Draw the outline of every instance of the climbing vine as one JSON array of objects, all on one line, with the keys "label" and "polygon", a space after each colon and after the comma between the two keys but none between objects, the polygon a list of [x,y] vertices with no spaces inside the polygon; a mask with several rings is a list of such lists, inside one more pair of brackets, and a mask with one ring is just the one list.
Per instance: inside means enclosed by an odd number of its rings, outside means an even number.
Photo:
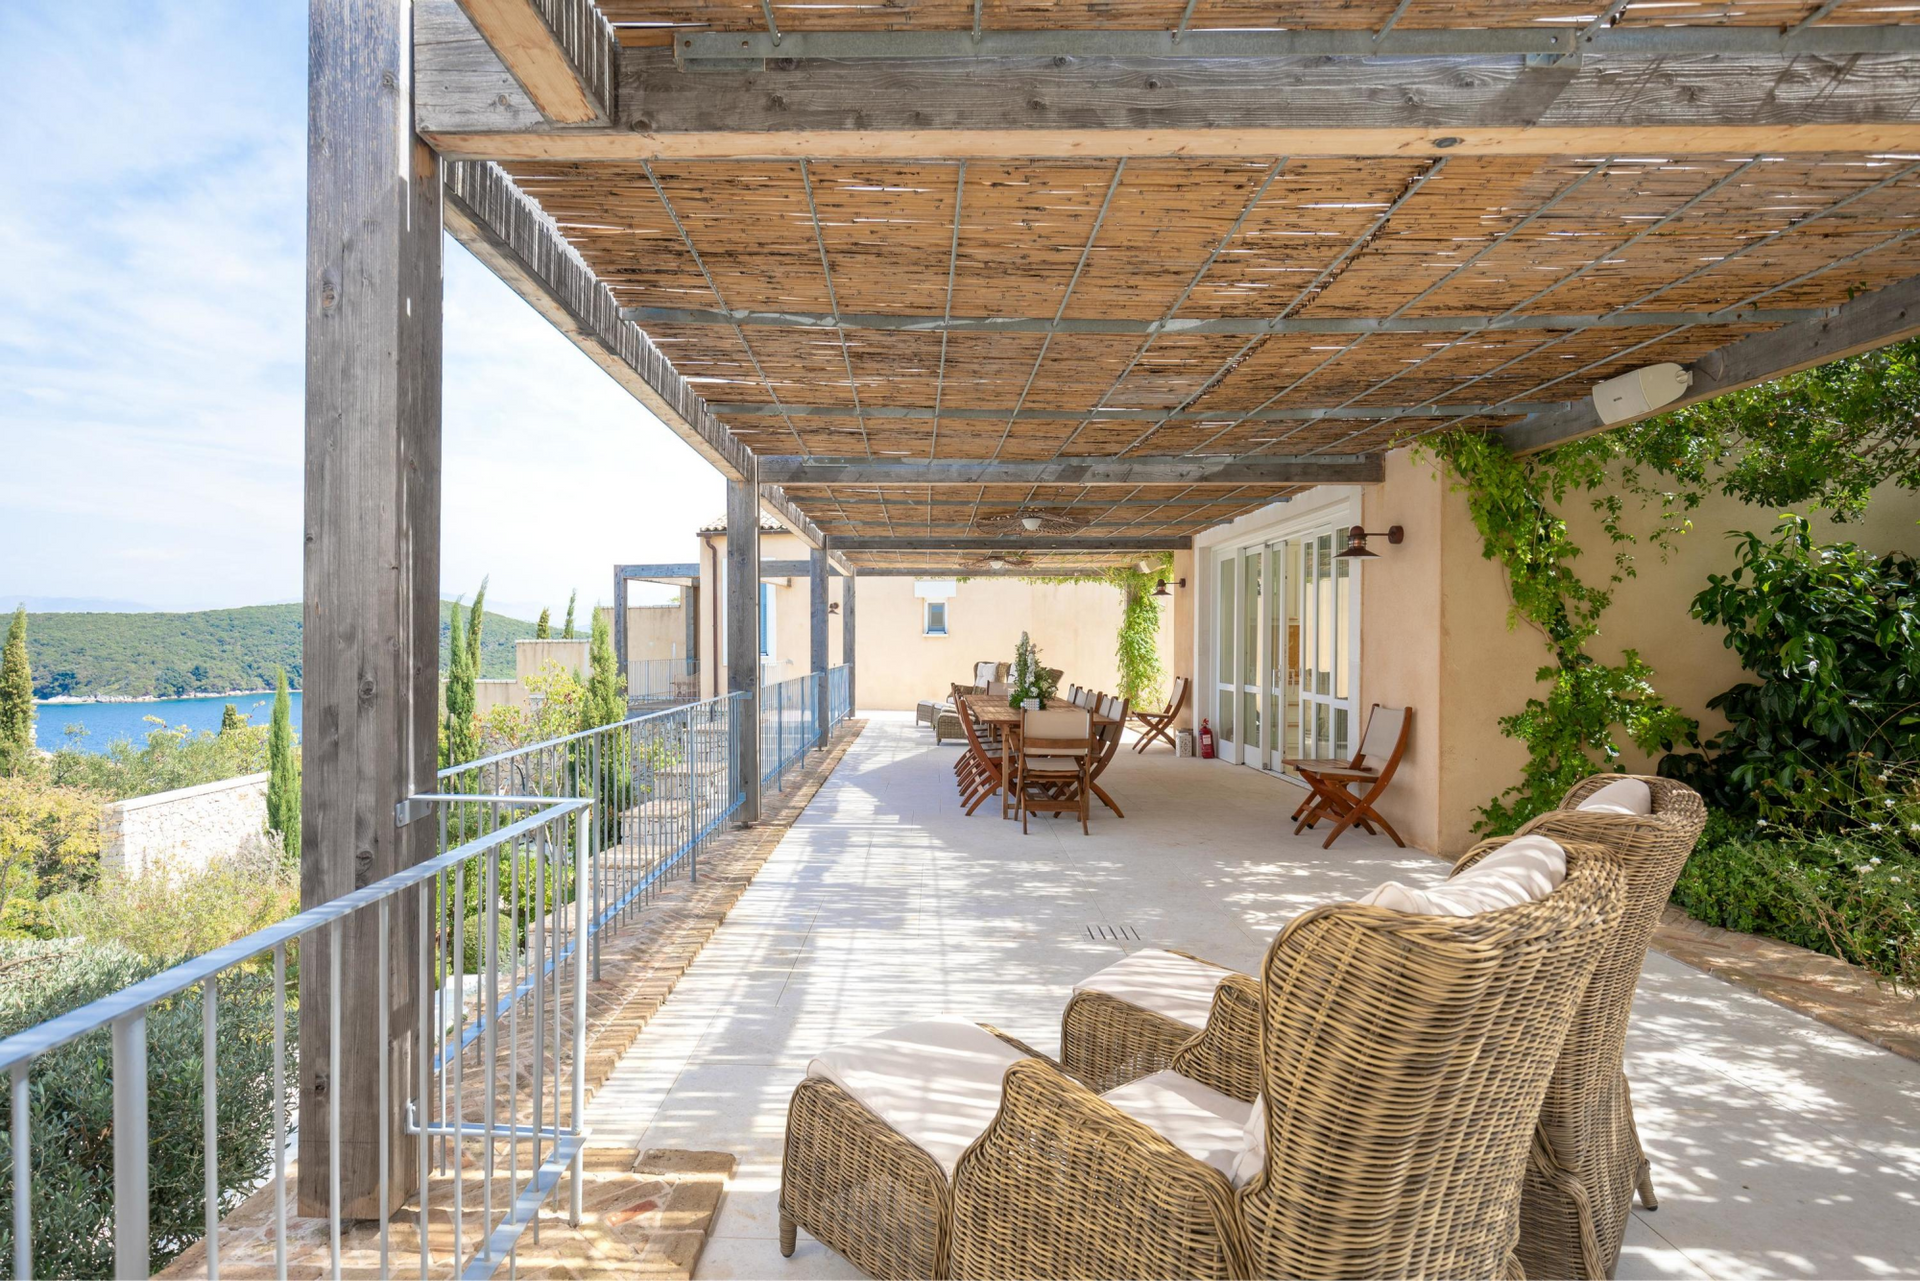
[{"label": "climbing vine", "polygon": [[[1592,585],[1573,568],[1581,552],[1556,509],[1572,491],[1595,491],[1612,472],[1614,445],[1577,443],[1531,457],[1517,457],[1491,435],[1461,432],[1438,437],[1429,447],[1463,490],[1486,557],[1501,564],[1510,593],[1509,627],[1522,620],[1540,632],[1553,659],[1535,674],[1551,688],[1499,722],[1503,732],[1526,745],[1529,756],[1520,780],[1480,808],[1476,831],[1505,832],[1556,805],[1566,789],[1598,768],[1617,768],[1621,734],[1645,752],[1665,751],[1697,737],[1697,722],[1665,703],[1651,684],[1652,670],[1633,649],[1625,651],[1618,665],[1603,663],[1587,652],[1618,581],[1634,572],[1629,545],[1636,541],[1621,522],[1625,507],[1615,492],[1593,500],[1617,555],[1606,587]],[[1684,526],[1683,519],[1664,519],[1651,538],[1660,543]],[[1661,504],[1665,516],[1687,506],[1683,496]],[[1651,493],[1634,478],[1628,492]]]},{"label": "climbing vine", "polygon": [[1160,580],[1171,577],[1172,557],[1168,552],[1144,561],[1082,575],[1026,579],[1037,584],[1085,583],[1106,584],[1122,592],[1123,602],[1122,616],[1116,639],[1116,657],[1119,686],[1116,692],[1135,706],[1159,707],[1163,698],[1165,674],[1158,649],[1160,619],[1159,600],[1152,594]]}]

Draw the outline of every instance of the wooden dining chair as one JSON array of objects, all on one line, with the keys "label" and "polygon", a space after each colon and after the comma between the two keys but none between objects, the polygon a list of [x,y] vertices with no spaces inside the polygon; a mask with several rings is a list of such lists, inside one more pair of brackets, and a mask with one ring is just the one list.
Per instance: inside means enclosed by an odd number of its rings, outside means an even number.
[{"label": "wooden dining chair", "polygon": [[[1409,738],[1412,710],[1373,704],[1358,750],[1349,760],[1314,758],[1284,758],[1282,763],[1297,770],[1312,792],[1294,812],[1297,833],[1316,826],[1319,820],[1330,816],[1336,821],[1322,846],[1327,849],[1348,827],[1356,825],[1373,835],[1377,823],[1400,848],[1406,845],[1388,821],[1380,815],[1374,805],[1386,789],[1398,767]],[[1356,793],[1353,787],[1366,788]]]},{"label": "wooden dining chair", "polygon": [[1159,739],[1167,740],[1170,749],[1177,747],[1169,728],[1183,710],[1188,696],[1189,682],[1187,677],[1175,677],[1168,702],[1162,711],[1134,710],[1131,718],[1140,723],[1144,731],[1134,746],[1136,753],[1143,753],[1149,745]]},{"label": "wooden dining chair", "polygon": [[1100,698],[1092,709],[1108,719],[1108,723],[1095,727],[1096,755],[1090,768],[1089,788],[1095,798],[1101,801],[1116,817],[1125,818],[1123,811],[1099,783],[1099,779],[1117,754],[1129,711],[1129,700],[1116,696]]},{"label": "wooden dining chair", "polygon": [[[968,743],[969,772],[962,782],[962,801],[967,804],[966,814],[970,816],[990,797],[1005,790],[1006,776],[1005,748],[1003,744],[989,744],[982,734],[976,721],[962,703],[960,718]],[[1003,818],[1006,809],[1003,798]]]},{"label": "wooden dining chair", "polygon": [[1085,835],[1089,833],[1090,770],[1097,750],[1090,715],[1084,708],[1056,707],[1045,710],[1028,710],[1023,713],[1021,734],[1011,757],[1013,775],[1009,790],[1020,816],[1023,834],[1028,833],[1028,814],[1035,811],[1077,813]]}]

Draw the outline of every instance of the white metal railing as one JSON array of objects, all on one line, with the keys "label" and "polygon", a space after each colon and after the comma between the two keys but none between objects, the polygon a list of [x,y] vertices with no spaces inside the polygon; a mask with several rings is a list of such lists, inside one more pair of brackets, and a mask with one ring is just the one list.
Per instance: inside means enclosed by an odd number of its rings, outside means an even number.
[{"label": "white metal railing", "polygon": [[[9,1115],[13,1276],[35,1276],[34,1187],[36,1064],[63,1047],[94,1035],[111,1040],[113,1272],[144,1277],[151,1265],[148,1016],[197,1000],[202,1021],[200,1102],[205,1176],[201,1193],[209,1277],[218,1277],[220,1206],[271,1185],[276,1273],[288,1272],[287,1140],[302,1124],[288,1081],[298,1079],[299,1040],[288,1031],[290,965],[323,965],[335,997],[348,977],[388,992],[397,965],[409,966],[419,985],[415,1063],[401,1131],[417,1145],[418,1197],[427,1198],[431,1173],[452,1173],[452,1263],[461,1275],[490,1276],[566,1173],[572,1172],[572,1218],[579,1220],[587,978],[598,973],[601,939],[636,913],[675,874],[697,875],[699,848],[743,802],[735,755],[747,700],[734,694],[507,751],[440,771],[435,792],[408,799],[397,816],[401,822],[435,821],[438,852],[417,865],[0,1041],[0,1069],[12,1073]],[[222,992],[263,986],[271,969],[271,1141],[255,1151],[221,1153]],[[378,1015],[380,1274],[390,1274],[392,1059],[394,1038],[384,1003]],[[328,1091],[326,1117],[306,1120],[325,1132],[332,1274],[341,1268],[339,1093]],[[336,998],[327,1008],[328,1083],[339,1080],[340,1008]],[[415,913],[410,955],[394,957],[395,907]],[[469,1225],[465,1147],[478,1163],[479,1222]],[[372,960],[373,974],[342,974],[347,943]],[[58,1154],[74,1135],[38,1136],[40,1149]],[[193,1240],[176,1229],[161,1244],[163,1258]],[[230,1091],[251,1083],[230,1060],[225,1073]],[[434,1264],[428,1236],[420,1237],[421,1276]],[[177,1132],[179,1117],[166,1113],[164,1130]]]}]

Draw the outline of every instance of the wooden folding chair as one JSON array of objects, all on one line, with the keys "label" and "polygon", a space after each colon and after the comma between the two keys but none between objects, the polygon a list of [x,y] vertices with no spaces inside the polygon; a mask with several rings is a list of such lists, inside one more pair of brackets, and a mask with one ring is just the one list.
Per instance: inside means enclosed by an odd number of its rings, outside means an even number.
[{"label": "wooden folding chair", "polygon": [[1143,754],[1147,747],[1160,738],[1168,742],[1170,749],[1176,746],[1170,731],[1171,725],[1184,708],[1189,690],[1189,680],[1176,676],[1167,706],[1160,712],[1134,710],[1131,718],[1141,724],[1144,731],[1133,749]]},{"label": "wooden folding chair", "polygon": [[1095,698],[1088,710],[1109,718],[1113,723],[1096,727],[1094,733],[1096,748],[1094,758],[1090,766],[1088,786],[1094,796],[1118,817],[1126,817],[1119,806],[1101,786],[1098,781],[1117,753],[1128,716],[1128,701],[1117,696]]},{"label": "wooden folding chair", "polygon": [[[1328,849],[1346,828],[1356,825],[1373,835],[1377,823],[1400,848],[1406,844],[1374,807],[1374,802],[1384,793],[1399,764],[1409,738],[1412,710],[1373,704],[1357,753],[1349,760],[1286,757],[1282,763],[1297,770],[1312,792],[1293,815],[1298,821],[1294,833],[1314,827],[1323,816],[1337,820],[1322,846]],[[1363,793],[1350,790],[1363,785]]]},{"label": "wooden folding chair", "polygon": [[[979,732],[975,720],[961,703],[959,717],[968,742],[969,773],[961,779],[962,800],[967,804],[966,814],[971,816],[986,799],[1006,789],[1006,765],[1003,747],[989,748]],[[1003,799],[1003,818],[1007,808]]]},{"label": "wooden folding chair", "polygon": [[1090,769],[1097,750],[1090,716],[1085,709],[1058,706],[1045,710],[1024,711],[1018,747],[1012,752],[1013,777],[1009,790],[1019,810],[1023,834],[1028,831],[1027,815],[1035,811],[1077,813],[1085,835],[1089,832]]}]

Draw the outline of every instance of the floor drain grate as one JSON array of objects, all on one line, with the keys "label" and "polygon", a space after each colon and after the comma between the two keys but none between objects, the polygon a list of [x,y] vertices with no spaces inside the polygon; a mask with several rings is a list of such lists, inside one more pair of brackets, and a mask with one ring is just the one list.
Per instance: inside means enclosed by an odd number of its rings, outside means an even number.
[{"label": "floor drain grate", "polygon": [[1098,941],[1140,941],[1141,937],[1135,928],[1128,925],[1091,924],[1086,927],[1089,938]]}]

